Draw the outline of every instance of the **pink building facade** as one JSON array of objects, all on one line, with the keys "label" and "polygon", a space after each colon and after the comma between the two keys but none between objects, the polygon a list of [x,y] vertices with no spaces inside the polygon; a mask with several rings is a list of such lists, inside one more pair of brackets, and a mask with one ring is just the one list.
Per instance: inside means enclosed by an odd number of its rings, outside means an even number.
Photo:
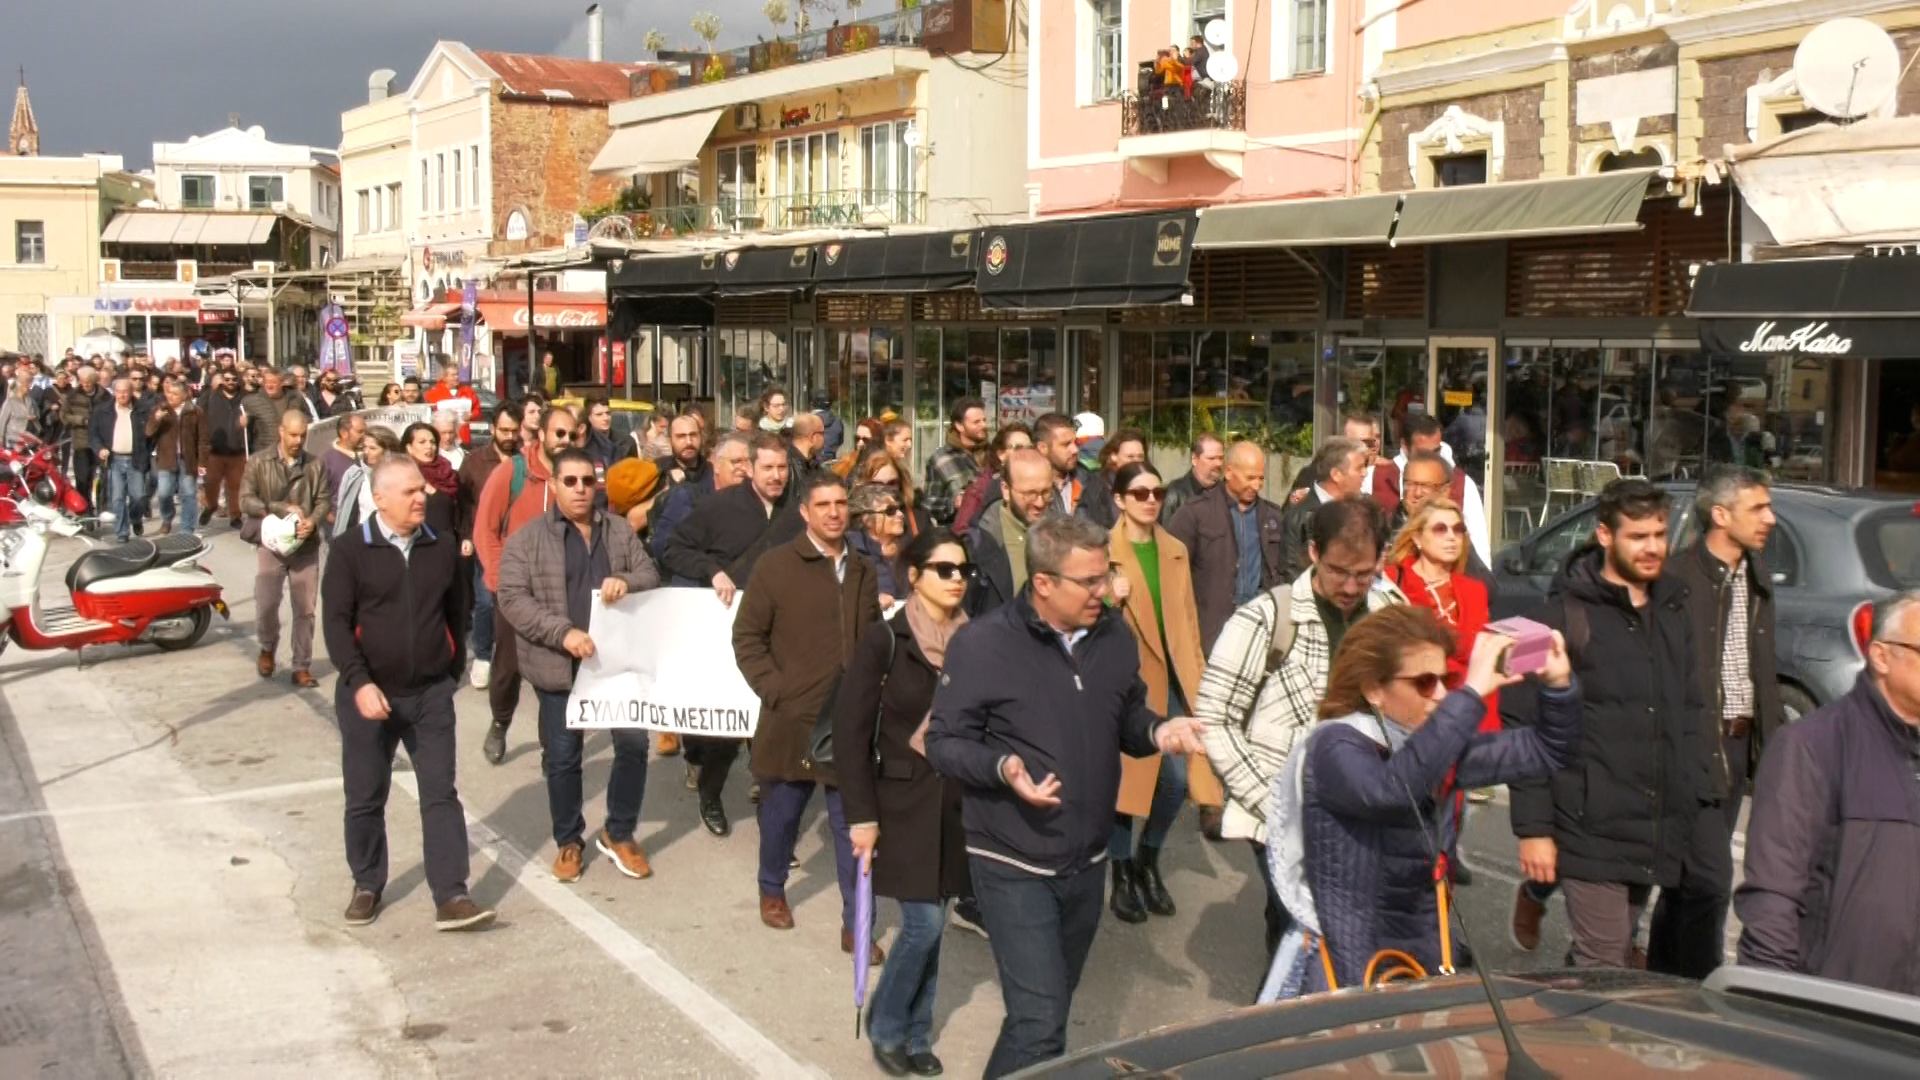
[{"label": "pink building facade", "polygon": [[[1371,115],[1362,92],[1384,52],[1564,15],[1570,0],[1033,0],[1029,12],[1032,53],[1029,75],[1028,167],[1030,208],[1038,216],[1124,211],[1354,194],[1360,187],[1358,156]],[[1208,51],[1233,57],[1225,77],[1168,93],[1153,87],[1151,69],[1159,50],[1176,44],[1184,50],[1216,20],[1223,23]]]}]

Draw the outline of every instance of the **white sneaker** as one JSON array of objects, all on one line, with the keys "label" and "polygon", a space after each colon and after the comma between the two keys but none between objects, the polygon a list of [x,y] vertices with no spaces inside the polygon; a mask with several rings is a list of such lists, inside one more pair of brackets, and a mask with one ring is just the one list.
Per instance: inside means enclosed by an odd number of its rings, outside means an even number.
[{"label": "white sneaker", "polygon": [[491,665],[489,661],[473,660],[470,672],[470,682],[473,688],[483,690],[488,688],[490,677],[490,671]]}]

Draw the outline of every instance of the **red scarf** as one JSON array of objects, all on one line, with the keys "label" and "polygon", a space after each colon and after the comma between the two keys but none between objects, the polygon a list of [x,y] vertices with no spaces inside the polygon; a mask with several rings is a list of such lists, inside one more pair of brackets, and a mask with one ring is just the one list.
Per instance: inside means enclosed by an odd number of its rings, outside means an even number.
[{"label": "red scarf", "polygon": [[458,474],[444,455],[436,453],[430,462],[419,465],[419,469],[430,488],[450,498],[457,498],[459,487]]}]

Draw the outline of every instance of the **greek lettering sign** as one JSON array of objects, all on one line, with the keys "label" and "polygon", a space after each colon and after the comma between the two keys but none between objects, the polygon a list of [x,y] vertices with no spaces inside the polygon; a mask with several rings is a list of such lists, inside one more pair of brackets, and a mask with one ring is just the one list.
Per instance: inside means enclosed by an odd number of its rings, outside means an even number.
[{"label": "greek lettering sign", "polygon": [[581,663],[568,703],[568,728],[644,728],[686,735],[746,739],[754,734],[761,705],[734,663],[731,624],[742,600],[737,595],[731,608],[722,606],[711,590],[702,588],[661,588],[626,597],[609,607],[595,597],[588,628],[596,653]]}]

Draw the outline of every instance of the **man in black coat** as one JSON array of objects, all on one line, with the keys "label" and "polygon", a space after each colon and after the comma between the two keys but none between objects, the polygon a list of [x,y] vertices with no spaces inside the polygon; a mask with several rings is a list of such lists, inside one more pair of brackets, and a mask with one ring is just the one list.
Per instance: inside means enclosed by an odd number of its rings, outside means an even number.
[{"label": "man in black coat", "polygon": [[1649,967],[1702,980],[1723,962],[1725,922],[1732,891],[1731,834],[1737,827],[1743,797],[1765,741],[1784,721],[1776,672],[1773,592],[1761,555],[1775,522],[1766,475],[1741,466],[1720,466],[1708,472],[1697,493],[1696,519],[1705,527],[1701,538],[1673,559],[1673,574],[1687,585],[1696,667],[1702,683],[1703,737],[1712,758],[1715,790],[1723,797],[1719,809],[1704,809],[1695,830],[1678,889],[1663,889],[1654,914],[1649,943]]},{"label": "man in black coat", "polygon": [[1287,580],[1295,580],[1312,565],[1309,547],[1309,533],[1314,512],[1322,505],[1361,494],[1371,453],[1362,441],[1342,436],[1328,439],[1303,471],[1310,483],[1303,498],[1290,504],[1285,512],[1285,575]]},{"label": "man in black coat", "polygon": [[405,744],[419,790],[426,875],[436,907],[437,930],[468,930],[493,922],[495,912],[478,907],[468,896],[468,835],[456,785],[455,687],[464,661],[464,611],[458,538],[425,526],[427,483],[410,459],[396,455],[376,466],[372,478],[376,515],[332,541],[322,594],[324,633],[328,652],[340,669],[334,705],[341,739],[347,857],[355,887],[344,918],[349,925],[365,925],[375,920],[389,876],[385,812],[396,746]]},{"label": "man in black coat", "polygon": [[1181,507],[1211,490],[1219,484],[1224,470],[1226,445],[1218,436],[1211,433],[1204,433],[1195,438],[1191,448],[1190,471],[1169,483],[1160,516],[1163,524],[1173,521]]},{"label": "man in black coat", "polygon": [[1282,508],[1260,496],[1265,482],[1266,454],[1259,446],[1242,440],[1228,449],[1222,482],[1185,506],[1165,527],[1188,548],[1203,645],[1209,653],[1234,610],[1289,578],[1284,574],[1284,520]]},{"label": "man in black coat", "polygon": [[[746,582],[758,557],[772,547],[796,539],[804,527],[797,511],[785,498],[789,475],[787,442],[778,434],[764,433],[753,438],[750,480],[704,498],[674,531],[659,558],[672,586],[712,587],[723,604],[732,606],[739,582]],[[683,754],[696,783],[703,825],[715,836],[727,836],[731,830],[721,802],[726,779],[742,745],[741,740],[685,736]]]},{"label": "man in black coat", "polygon": [[[665,552],[678,528],[699,504],[714,493],[746,482],[749,478],[752,460],[751,437],[743,432],[723,432],[714,444],[709,458],[700,462],[698,468],[681,463],[680,423],[688,418],[678,418],[674,423],[675,454],[658,460],[656,464],[669,484],[666,493],[659,499],[650,515],[651,553],[664,565]],[[692,444],[697,453],[699,445],[697,430]]]},{"label": "man in black coat", "polygon": [[1104,603],[1111,589],[1108,534],[1092,522],[1049,512],[1030,531],[1031,584],[1016,600],[960,630],[949,647],[926,738],[926,756],[936,770],[966,786],[963,811],[974,883],[999,972],[1006,1015],[984,1075],[993,1079],[1063,1054],[1070,1003],[1102,916],[1105,858],[1120,781],[1120,754],[1193,753],[1201,747],[1198,722],[1190,718],[1163,720],[1148,707],[1137,646],[1120,615]]},{"label": "man in black coat", "polygon": [[1056,495],[1051,464],[1037,451],[1028,449],[1012,451],[1001,465],[1001,498],[988,503],[964,541],[977,574],[970,586],[964,607],[973,618],[1011,602],[1025,588],[1030,575],[1025,553],[1027,529],[1046,512]]},{"label": "man in black coat", "polygon": [[[1719,792],[1711,781],[1686,584],[1666,573],[1669,498],[1663,490],[1639,478],[1611,483],[1600,496],[1595,543],[1576,551],[1552,587],[1542,622],[1563,633],[1578,677],[1586,689],[1579,756],[1548,781],[1513,786],[1510,816],[1526,881],[1516,897],[1516,937],[1525,916],[1543,903],[1541,888],[1557,884],[1566,892],[1576,966],[1631,966],[1634,932],[1653,886],[1676,888],[1702,806],[1718,804]],[[1531,724],[1538,712],[1524,685],[1501,695],[1502,717],[1511,725]]]}]

